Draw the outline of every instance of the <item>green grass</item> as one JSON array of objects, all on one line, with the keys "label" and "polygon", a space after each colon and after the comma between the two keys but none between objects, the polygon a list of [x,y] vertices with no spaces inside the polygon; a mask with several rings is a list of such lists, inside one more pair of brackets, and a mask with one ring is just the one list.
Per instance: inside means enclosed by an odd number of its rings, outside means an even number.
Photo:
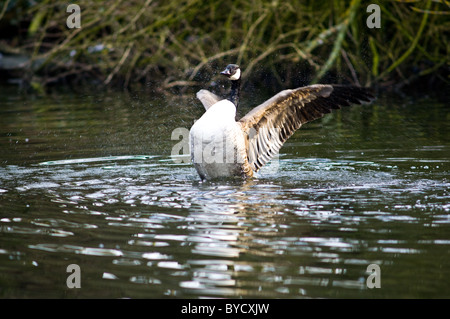
[{"label": "green grass", "polygon": [[[227,63],[239,63],[244,71],[244,81],[258,82],[268,78],[281,87],[316,82],[346,82],[383,87],[400,87],[413,83],[449,84],[449,57],[450,3],[444,0],[402,1],[339,1],[187,0],[103,1],[85,0],[75,1],[81,8],[81,29],[69,29],[66,25],[68,2],[45,0],[33,5],[30,1],[0,1],[0,34],[7,34],[5,30],[16,30],[15,34],[1,36],[0,49],[1,54],[25,54],[31,59],[19,76],[38,88],[64,83],[73,85],[94,83],[99,86],[130,87],[137,85],[148,85],[161,91],[174,90],[178,92],[208,84]],[[381,29],[368,29],[366,6],[371,3],[379,4],[381,9]]]}]

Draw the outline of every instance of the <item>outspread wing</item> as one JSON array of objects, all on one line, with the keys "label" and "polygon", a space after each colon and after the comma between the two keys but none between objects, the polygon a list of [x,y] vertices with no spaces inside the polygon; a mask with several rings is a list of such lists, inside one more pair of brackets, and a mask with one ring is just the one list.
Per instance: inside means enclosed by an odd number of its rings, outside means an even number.
[{"label": "outspread wing", "polygon": [[196,95],[197,97],[201,102],[205,108],[205,110],[207,110],[213,105],[219,101],[223,99],[215,94],[207,90],[203,89],[199,91],[198,91]]},{"label": "outspread wing", "polygon": [[246,136],[249,163],[254,171],[256,172],[276,154],[287,139],[298,129],[304,124],[319,118],[335,109],[353,104],[361,104],[365,102],[370,102],[374,98],[368,89],[359,87],[338,85],[321,85],[317,84],[292,90],[284,90],[250,111],[239,121]]}]

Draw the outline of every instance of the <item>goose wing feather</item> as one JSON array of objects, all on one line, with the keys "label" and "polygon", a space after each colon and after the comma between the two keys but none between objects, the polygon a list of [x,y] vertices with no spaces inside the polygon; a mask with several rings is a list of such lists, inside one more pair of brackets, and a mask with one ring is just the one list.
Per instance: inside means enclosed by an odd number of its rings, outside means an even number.
[{"label": "goose wing feather", "polygon": [[196,95],[197,97],[201,102],[205,108],[205,110],[207,110],[213,105],[223,99],[217,95],[205,89],[201,89],[203,90],[198,91]]},{"label": "goose wing feather", "polygon": [[285,90],[280,92],[265,102],[253,109],[242,118],[239,122],[246,137],[246,144],[249,163],[254,171],[256,172],[276,154],[287,139],[298,129],[304,124],[319,118],[335,109],[354,104],[362,104],[370,101],[374,98],[368,89],[359,87],[338,85],[322,85],[318,84],[291,90]]}]

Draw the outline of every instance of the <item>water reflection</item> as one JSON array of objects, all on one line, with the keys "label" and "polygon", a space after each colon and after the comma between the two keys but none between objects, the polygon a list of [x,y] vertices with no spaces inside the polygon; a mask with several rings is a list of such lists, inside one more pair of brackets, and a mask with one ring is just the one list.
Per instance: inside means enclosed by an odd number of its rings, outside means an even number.
[{"label": "water reflection", "polygon": [[[144,297],[148,298],[177,297],[390,297],[445,296],[447,290],[450,267],[447,260],[449,245],[450,210],[448,145],[445,134],[438,130],[424,130],[440,118],[431,118],[429,124],[402,124],[405,116],[398,108],[377,106],[363,115],[368,127],[359,125],[360,111],[338,116],[323,125],[306,127],[301,134],[293,136],[285,147],[276,166],[263,168],[257,179],[245,181],[200,182],[192,165],[171,161],[170,149],[176,141],[170,139],[172,128],[191,125],[191,118],[168,116],[181,113],[173,106],[159,108],[154,114],[136,100],[127,104],[108,99],[108,104],[92,109],[72,102],[65,108],[39,101],[14,111],[27,113],[23,118],[24,131],[19,129],[19,116],[14,112],[0,118],[4,135],[0,140],[2,150],[0,172],[0,260],[3,278],[12,277],[6,297],[70,297],[71,292],[64,288],[67,263],[80,263],[85,280],[76,296],[91,297]],[[369,290],[365,284],[367,266],[372,263],[382,266],[382,290]],[[418,114],[407,110],[418,121],[427,113],[419,107]],[[376,119],[390,111],[394,112],[382,121]],[[370,134],[356,135],[355,131],[370,130]],[[421,285],[410,280],[420,275]],[[438,114],[446,110],[441,107],[431,113]],[[446,125],[440,122],[436,126],[445,129]],[[25,281],[28,289],[21,289]]]}]

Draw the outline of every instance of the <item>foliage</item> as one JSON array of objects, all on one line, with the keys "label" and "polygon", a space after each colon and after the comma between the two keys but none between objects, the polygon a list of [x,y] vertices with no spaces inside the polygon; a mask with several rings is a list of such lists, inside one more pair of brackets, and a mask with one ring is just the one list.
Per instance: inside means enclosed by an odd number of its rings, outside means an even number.
[{"label": "foliage", "polygon": [[[30,83],[43,86],[61,82],[78,83],[95,83],[99,85],[128,87],[141,82],[163,90],[196,87],[214,79],[219,70],[229,62],[242,65],[245,81],[271,81],[280,86],[294,85],[320,81],[349,82],[364,85],[399,86],[426,79],[432,83],[449,83],[449,3],[445,0],[372,1],[381,7],[381,29],[369,29],[366,24],[368,3],[357,0],[348,1],[214,0],[144,0],[75,1],[81,7],[81,28],[69,29],[66,25],[68,2],[47,0],[39,2],[11,0],[0,2],[0,52],[4,54],[23,54],[31,57],[21,76]],[[7,35],[3,31],[16,24],[16,33]]]}]

